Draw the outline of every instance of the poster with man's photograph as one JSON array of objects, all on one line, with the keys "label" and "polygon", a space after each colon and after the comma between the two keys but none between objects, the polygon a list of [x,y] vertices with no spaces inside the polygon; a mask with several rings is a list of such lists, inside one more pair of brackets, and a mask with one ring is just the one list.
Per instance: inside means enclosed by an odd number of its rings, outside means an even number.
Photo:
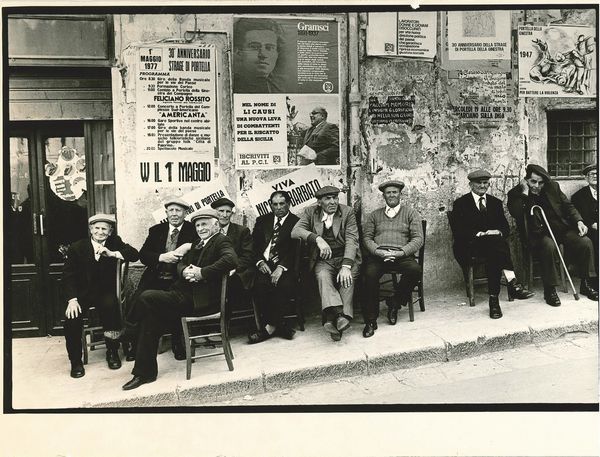
[{"label": "poster with man's photograph", "polygon": [[596,53],[596,29],[589,27],[567,26],[543,26],[525,25],[518,28],[519,62],[519,97],[596,97],[596,74],[597,70]]},{"label": "poster with man's photograph", "polygon": [[233,63],[234,121],[236,166],[241,169],[264,168],[289,168],[313,163],[318,166],[339,167],[339,114],[340,110],[339,91],[339,51],[338,24],[334,20],[294,18],[235,17],[233,28]]}]

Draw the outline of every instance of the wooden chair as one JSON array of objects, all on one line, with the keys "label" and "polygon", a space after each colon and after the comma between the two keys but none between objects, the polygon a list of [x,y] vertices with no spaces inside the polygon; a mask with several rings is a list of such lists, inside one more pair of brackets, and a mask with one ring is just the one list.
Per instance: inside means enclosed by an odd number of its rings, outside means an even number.
[{"label": "wooden chair", "polygon": [[300,271],[304,254],[303,248],[304,244],[302,239],[296,240],[294,263],[294,269],[297,275],[295,292],[291,298],[291,302],[293,306],[294,311],[284,315],[284,319],[295,319],[301,332],[305,330],[305,320],[303,308],[299,295],[299,293],[301,286],[301,278]]},{"label": "wooden chair", "polygon": [[[525,260],[526,260],[526,267],[527,287],[531,289],[534,279],[538,279],[542,276],[534,276],[534,262],[539,262],[539,260],[533,256],[533,252],[529,248],[527,241],[529,238],[529,230],[528,217],[524,217],[525,240],[521,239],[521,244]],[[562,265],[559,265],[559,269],[563,293],[568,293],[568,290],[565,275]],[[561,242],[559,245],[560,253],[564,259],[564,246]]]},{"label": "wooden chair", "polygon": [[[425,311],[424,293],[423,286],[423,272],[422,270],[421,276],[411,293],[411,298],[408,304],[410,322],[414,322],[414,304],[418,302],[421,312]],[[419,251],[416,260],[423,270],[424,265],[424,255],[426,236],[427,221],[422,219],[423,244]],[[391,274],[391,281],[393,285],[393,290],[397,291],[399,283],[398,277],[401,273],[395,270],[391,270],[385,274]],[[389,308],[394,296],[386,298],[386,303]],[[413,300],[413,293],[417,291],[417,297]],[[388,280],[381,283],[381,285],[391,282]]]},{"label": "wooden chair", "polygon": [[[90,307],[88,311],[87,323],[84,323],[84,327],[82,333],[83,361],[84,365],[88,363],[88,351],[92,351],[101,347],[105,347],[104,334],[103,328],[99,321],[98,310],[94,307]],[[126,300],[125,289],[129,268],[129,262],[117,258],[116,273],[116,295],[118,300],[120,313],[122,318]]]},{"label": "wooden chair", "polygon": [[[201,358],[224,355],[230,372],[234,370],[232,361],[234,357],[229,340],[227,314],[227,297],[226,299],[228,274],[224,274],[221,281],[220,307],[220,311],[211,315],[201,316],[185,316],[181,318],[186,354],[186,378],[188,381],[191,377],[191,370],[193,361]],[[196,355],[196,348],[199,347],[221,349],[216,351],[204,354]],[[217,331],[213,330],[218,327]]]},{"label": "wooden chair", "polygon": [[[474,286],[480,284],[487,284],[487,278],[485,275],[476,277],[475,272],[479,270],[483,266],[484,268],[485,263],[483,259],[476,256],[471,256],[465,268],[462,269],[466,292],[469,303],[469,306],[475,306],[474,291]],[[446,212],[453,237],[456,239],[456,227],[452,211],[450,210]],[[501,284],[506,285],[506,281],[502,277]],[[508,294],[508,300],[513,301],[512,297]]]}]

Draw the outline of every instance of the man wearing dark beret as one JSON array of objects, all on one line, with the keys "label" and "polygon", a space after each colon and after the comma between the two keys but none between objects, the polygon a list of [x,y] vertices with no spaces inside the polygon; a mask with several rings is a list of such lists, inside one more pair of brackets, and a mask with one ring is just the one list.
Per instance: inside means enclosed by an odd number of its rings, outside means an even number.
[{"label": "man wearing dark beret", "polygon": [[[167,220],[150,227],[147,237],[140,251],[140,260],[146,267],[134,295],[130,301],[131,305],[126,318],[126,360],[133,360],[135,356],[137,336],[137,325],[140,319],[136,304],[138,297],[146,290],[168,290],[176,278],[176,264],[190,248],[193,241],[198,237],[196,231],[191,223],[183,220],[190,205],[179,197],[172,196],[163,201]],[[177,322],[171,332],[171,338],[172,350],[176,360],[185,360],[185,350],[183,346],[181,324]]]},{"label": "man wearing dark beret", "polygon": [[[543,209],[552,231],[558,243],[563,243],[565,252],[565,262],[571,262],[576,268],[576,273],[581,279],[580,292],[592,300],[598,300],[598,293],[591,278],[596,276],[594,261],[594,249],[590,238],[586,237],[588,229],[581,215],[561,190],[559,184],[550,178],[545,169],[538,165],[530,164],[526,167],[526,177],[516,186],[508,192],[508,207],[510,214],[514,217],[522,239],[527,242],[531,250],[538,253],[541,261],[544,296],[546,303],[552,306],[560,306],[561,302],[555,287],[560,284],[559,267],[559,254],[546,225],[538,210],[531,216],[531,208],[537,204]],[[528,226],[528,238],[525,229],[526,217]]]},{"label": "man wearing dark beret", "polygon": [[487,193],[490,186],[491,173],[480,169],[469,173],[468,178],[471,191],[454,201],[452,215],[453,225],[452,229],[454,237],[453,252],[458,263],[465,273],[472,256],[485,259],[486,271],[488,282],[489,306],[489,312],[492,319],[502,318],[502,313],[499,301],[500,284],[503,273],[507,281],[509,300],[530,298],[534,294],[523,287],[516,279],[507,238],[510,232],[508,222],[505,217],[502,201]]},{"label": "man wearing dark beret", "polygon": [[221,233],[229,237],[232,242],[238,258],[238,264],[234,274],[229,278],[227,295],[233,307],[242,305],[244,301],[243,297],[248,295],[248,291],[252,288],[255,276],[253,248],[252,243],[252,236],[250,230],[246,227],[231,221],[235,206],[234,202],[227,198],[220,198],[211,204],[211,207],[217,211],[219,224]]},{"label": "man wearing dark beret", "polygon": [[62,283],[67,305],[65,313],[64,331],[67,351],[71,365],[71,377],[78,378],[86,375],[82,362],[82,343],[83,317],[90,307],[95,307],[100,315],[107,349],[106,358],[109,369],[117,369],[121,367],[121,361],[118,354],[119,341],[121,326],[120,304],[116,294],[116,275],[117,259],[133,262],[139,259],[138,251],[122,241],[120,237],[113,233],[116,221],[114,215],[97,214],[89,218],[90,237],[72,243],[69,248],[63,270]]},{"label": "man wearing dark beret", "polygon": [[415,255],[423,245],[424,239],[422,228],[422,218],[416,210],[400,202],[400,194],[405,185],[402,181],[393,180],[382,183],[378,188],[382,193],[385,201],[385,206],[375,210],[367,216],[363,229],[363,245],[369,254],[366,260],[364,271],[364,312],[365,326],[362,335],[367,338],[373,336],[377,327],[377,320],[379,313],[379,280],[384,273],[393,269],[402,273],[398,289],[388,306],[388,319],[391,325],[396,325],[398,308],[407,304],[411,297],[412,290],[419,279],[422,271],[421,266],[415,261]]},{"label": "man wearing dark beret", "polygon": [[353,314],[353,300],[354,286],[359,274],[359,267],[361,260],[359,245],[359,234],[354,210],[350,207],[339,203],[339,189],[332,186],[325,186],[314,193],[318,203],[305,209],[292,231],[291,238],[304,240],[309,245],[309,267],[315,271],[321,299],[324,327],[334,341],[341,341],[342,333],[349,327]]},{"label": "man wearing dark beret", "polygon": [[220,287],[222,276],[237,266],[237,258],[230,239],[219,232],[218,213],[213,208],[204,208],[192,214],[191,219],[199,238],[194,241],[191,248],[177,264],[177,278],[168,291],[156,290],[148,290],[142,293],[138,301],[141,317],[139,337],[134,366],[132,372],[133,378],[123,386],[123,390],[131,390],[156,380],[158,369],[156,357],[159,339],[165,331],[173,327],[176,321],[180,321],[182,316],[199,315],[209,315],[220,311]]},{"label": "man wearing dark beret", "polygon": [[588,184],[573,194],[571,198],[572,203],[582,216],[584,222],[588,228],[588,232],[586,236],[591,240],[594,247],[595,257],[594,256],[596,275],[598,277],[598,240],[598,194],[597,185],[598,181],[597,174],[598,174],[597,165],[593,164],[585,167],[582,172]]}]

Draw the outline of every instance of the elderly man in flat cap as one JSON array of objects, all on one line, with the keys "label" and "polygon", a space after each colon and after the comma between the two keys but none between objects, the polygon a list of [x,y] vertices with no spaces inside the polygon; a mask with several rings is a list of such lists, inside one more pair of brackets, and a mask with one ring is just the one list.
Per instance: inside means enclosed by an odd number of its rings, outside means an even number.
[{"label": "elderly man in flat cap", "polygon": [[598,180],[597,176],[598,172],[597,165],[587,165],[582,172],[588,184],[573,194],[571,198],[572,203],[579,212],[582,217],[584,222],[588,228],[587,237],[591,240],[594,247],[595,257],[594,256],[595,264],[596,276],[598,276],[598,210],[598,193],[597,186]]},{"label": "elderly man in flat cap", "polygon": [[133,262],[139,259],[138,251],[122,241],[120,237],[113,233],[116,221],[114,215],[97,214],[89,218],[90,237],[72,243],[68,250],[63,272],[62,281],[64,293],[67,300],[64,328],[67,352],[71,363],[71,377],[78,378],[86,375],[82,362],[82,341],[83,317],[90,307],[95,307],[99,313],[103,328],[107,350],[106,358],[109,369],[117,369],[122,367],[118,352],[121,323],[120,304],[116,294],[116,273],[117,259]]},{"label": "elderly man in flat cap", "polygon": [[291,238],[304,240],[309,245],[309,265],[315,272],[322,304],[324,328],[335,342],[341,340],[342,334],[349,327],[353,314],[353,300],[354,286],[358,277],[361,260],[358,229],[354,210],[350,207],[339,203],[339,189],[332,186],[325,186],[316,192],[317,205],[310,206],[304,210],[292,231]]},{"label": "elderly man in flat cap", "polygon": [[213,208],[204,208],[193,214],[191,220],[199,237],[177,265],[177,279],[168,291],[148,290],[141,294],[138,303],[142,317],[134,366],[132,372],[133,378],[123,386],[123,390],[130,390],[155,380],[158,373],[157,357],[158,343],[161,335],[184,316],[195,315],[207,315],[220,311],[220,283],[222,275],[237,267],[237,258],[231,240],[219,232],[218,215]]},{"label": "elderly man in flat cap", "polygon": [[472,256],[485,259],[486,271],[488,281],[489,309],[490,318],[497,319],[502,317],[502,311],[499,302],[500,283],[502,274],[506,277],[509,299],[526,299],[535,295],[520,284],[516,278],[507,239],[510,231],[504,212],[502,201],[487,193],[490,186],[491,173],[480,169],[467,174],[471,191],[456,200],[453,205],[453,228],[454,242],[453,249],[455,258],[465,272]]},{"label": "elderly man in flat cap", "polygon": [[[150,227],[147,237],[140,251],[140,260],[146,267],[138,285],[136,292],[130,301],[132,305],[128,312],[126,320],[126,336],[127,342],[123,342],[126,349],[126,360],[130,361],[135,359],[137,335],[137,327],[140,317],[136,303],[140,294],[146,290],[168,290],[175,280],[177,263],[191,247],[191,243],[198,237],[193,225],[190,222],[183,220],[190,205],[179,197],[171,196],[165,200],[164,205],[167,220]],[[171,332],[172,350],[176,360],[185,360],[185,350],[183,346],[181,324],[177,322]]]},{"label": "elderly man in flat cap", "polygon": [[220,198],[211,204],[211,207],[217,211],[219,224],[221,233],[229,237],[232,242],[238,258],[238,265],[235,273],[230,278],[228,284],[228,298],[234,307],[239,306],[244,302],[243,297],[248,295],[248,291],[252,288],[255,275],[252,236],[250,230],[246,227],[231,221],[235,205],[229,198]]},{"label": "elderly man in flat cap", "polygon": [[[556,291],[556,285],[560,284],[559,267],[559,254],[543,219],[537,210],[531,216],[531,208],[537,204],[543,209],[553,234],[559,243],[563,243],[565,251],[565,262],[571,262],[576,268],[576,274],[581,278],[580,293],[595,301],[599,298],[594,282],[590,279],[596,276],[594,261],[594,250],[591,239],[586,236],[588,229],[581,215],[561,190],[559,184],[551,178],[545,169],[538,165],[530,164],[526,167],[526,177],[516,186],[508,192],[508,210],[515,219],[522,239],[526,241],[532,251],[537,252],[540,258],[545,302],[551,306],[560,306],[561,302]],[[525,217],[528,223],[528,239],[525,229]]]},{"label": "elderly man in flat cap", "polygon": [[373,336],[377,327],[377,319],[379,315],[379,280],[384,273],[393,269],[402,273],[398,289],[389,304],[387,317],[391,325],[396,325],[398,307],[406,305],[411,298],[412,291],[422,274],[422,269],[415,259],[415,255],[424,243],[424,238],[422,230],[422,218],[416,210],[400,202],[400,194],[405,185],[402,181],[392,180],[381,184],[378,188],[382,193],[385,201],[385,206],[375,210],[367,216],[363,229],[363,244],[369,255],[366,260],[364,271],[364,312],[365,326],[362,334],[366,338]]}]

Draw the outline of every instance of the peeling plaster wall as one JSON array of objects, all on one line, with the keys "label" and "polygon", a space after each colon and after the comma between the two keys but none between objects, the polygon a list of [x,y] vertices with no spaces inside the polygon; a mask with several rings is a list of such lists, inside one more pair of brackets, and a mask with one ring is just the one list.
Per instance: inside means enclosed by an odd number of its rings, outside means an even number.
[{"label": "peeling plaster wall", "polygon": [[[462,285],[462,274],[452,254],[452,241],[446,211],[451,209],[454,200],[469,190],[466,175],[475,168],[485,168],[493,174],[491,193],[504,201],[507,192],[524,176],[524,168],[528,160],[546,166],[546,109],[592,109],[596,107],[595,99],[518,98],[517,49],[513,49],[512,79],[506,81],[510,88],[507,103],[513,110],[502,122],[489,123],[460,120],[451,111],[452,101],[468,81],[450,78],[447,71],[442,70],[437,59],[432,63],[403,59],[380,58],[365,56],[365,36],[363,32],[360,53],[360,67],[362,160],[367,166],[360,171],[360,187],[356,190],[362,221],[370,211],[385,204],[377,185],[389,179],[400,179],[407,184],[402,194],[404,201],[416,208],[428,223],[425,262],[426,288],[439,289]],[[372,125],[368,111],[368,96],[381,95],[415,96],[413,125],[400,124]],[[524,20],[556,21],[560,23],[595,25],[594,10],[552,10],[534,12],[512,11],[513,30]],[[580,187],[583,181],[571,180],[562,183],[568,195]],[[513,231],[511,242],[516,263],[520,257],[517,234]],[[366,28],[367,14],[361,14],[362,30]],[[438,36],[438,55],[441,43]],[[506,214],[512,225],[512,218]]]},{"label": "peeling plaster wall", "polygon": [[[230,86],[230,72],[229,53],[233,23],[233,14],[220,14],[148,15],[127,14],[114,16],[115,32],[115,50],[117,65],[112,71],[115,142],[116,195],[120,235],[130,243],[139,248],[143,243],[149,227],[154,224],[151,212],[160,207],[164,197],[171,194],[182,195],[196,188],[191,186],[179,188],[161,187],[151,189],[137,185],[136,130],[135,78],[127,74],[134,55],[135,46],[167,39],[183,39],[185,32],[194,30],[196,20],[198,30],[204,32],[195,40],[212,42],[225,51],[220,53],[218,82],[220,90],[218,107],[219,161],[215,168],[225,183],[228,192],[237,204],[236,213],[233,218],[234,222],[243,223],[252,228],[256,217],[244,192],[256,181],[268,182],[295,170],[254,170],[236,171],[234,165],[232,119],[232,98]],[[340,186],[347,186],[346,172],[347,156],[346,126],[343,120],[340,124],[341,136],[341,166],[339,170],[319,170],[324,182]],[[336,17],[340,26],[340,86],[344,92],[347,85],[347,23],[345,14],[328,15],[324,17]],[[342,92],[340,96],[342,107],[341,120],[346,119],[346,93]],[[301,14],[305,17],[318,15]]]}]

